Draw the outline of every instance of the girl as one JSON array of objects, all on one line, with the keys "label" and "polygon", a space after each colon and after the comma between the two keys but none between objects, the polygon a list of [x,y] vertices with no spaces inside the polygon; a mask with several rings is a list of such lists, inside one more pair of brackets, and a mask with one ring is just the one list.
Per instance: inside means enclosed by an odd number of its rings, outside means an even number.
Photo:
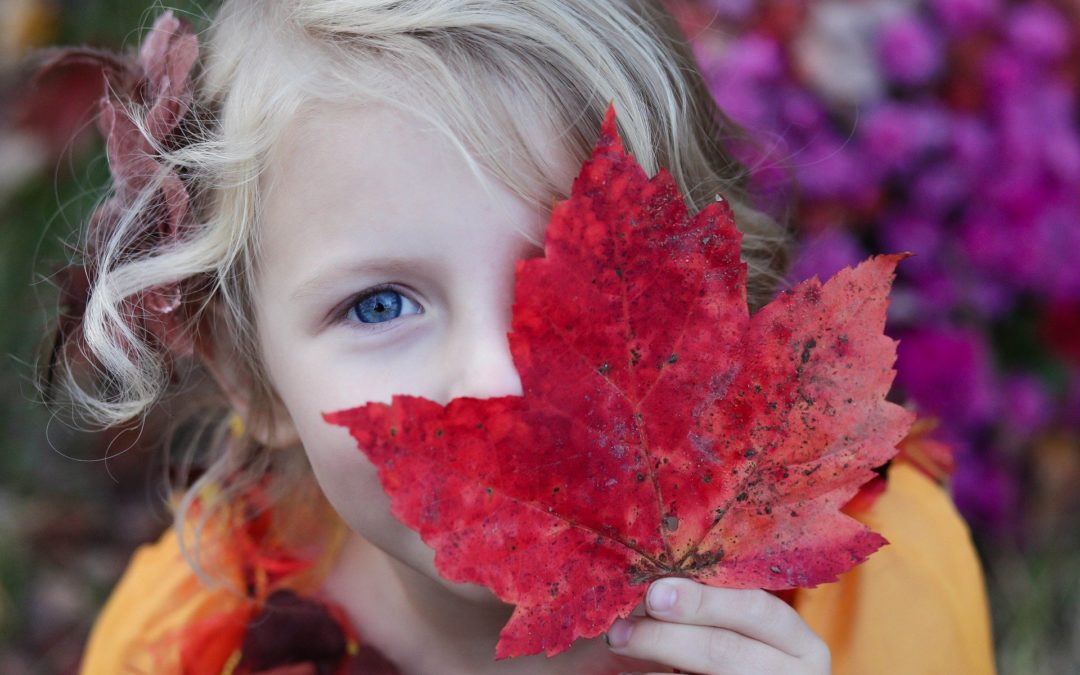
[{"label": "girl", "polygon": [[893,463],[884,495],[854,514],[892,543],[836,583],[781,599],[764,591],[726,590],[673,578],[652,583],[641,613],[613,624],[604,640],[583,640],[559,656],[493,661],[494,644],[510,610],[484,589],[447,583],[435,572],[431,550],[392,517],[374,471],[344,429],[325,424],[321,413],[407,392],[440,401],[521,393],[507,342],[515,261],[538,253],[551,203],[567,196],[573,177],[587,158],[609,101],[615,102],[626,147],[650,175],[667,166],[697,211],[720,193],[733,204],[744,238],[752,304],[766,303],[784,268],[787,240],[779,226],[746,205],[742,170],[719,146],[736,131],[710,100],[685,43],[657,0],[224,0],[200,49],[185,25],[168,14],[158,21],[135,62],[79,52],[107,63],[111,88],[100,115],[117,189],[89,223],[84,265],[71,267],[65,290],[67,310],[49,369],[80,409],[107,426],[140,417],[163,400],[190,425],[199,473],[176,503],[174,530],[139,551],[92,631],[82,670],[87,673],[577,673],[656,672],[737,673],[992,672],[981,575],[965,528],[939,487],[906,460]]}]

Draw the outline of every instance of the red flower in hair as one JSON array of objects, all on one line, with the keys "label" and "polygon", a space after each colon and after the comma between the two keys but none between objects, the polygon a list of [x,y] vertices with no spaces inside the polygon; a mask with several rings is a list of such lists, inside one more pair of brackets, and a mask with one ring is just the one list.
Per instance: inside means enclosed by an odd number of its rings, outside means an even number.
[{"label": "red flower in hair", "polygon": [[[178,127],[192,105],[193,93],[190,75],[198,56],[198,42],[189,24],[169,11],[158,17],[136,56],[124,56],[93,48],[64,48],[48,52],[36,77],[70,66],[99,68],[105,80],[105,92],[99,104],[97,125],[106,140],[107,159],[114,182],[114,194],[91,215],[87,236],[89,264],[71,264],[62,271],[60,282],[62,312],[52,359],[81,321],[97,274],[93,261],[98,250],[109,241],[124,215],[132,211],[140,198],[147,198],[136,214],[138,233],[121,253],[122,259],[166,247],[179,237],[191,213],[190,197],[180,176],[158,160],[155,146],[167,149],[176,147]],[[191,354],[192,342],[182,332],[176,310],[181,306],[181,285],[179,281],[144,291],[127,299],[124,313],[133,328],[176,354]],[[156,184],[151,195],[144,193]]]}]

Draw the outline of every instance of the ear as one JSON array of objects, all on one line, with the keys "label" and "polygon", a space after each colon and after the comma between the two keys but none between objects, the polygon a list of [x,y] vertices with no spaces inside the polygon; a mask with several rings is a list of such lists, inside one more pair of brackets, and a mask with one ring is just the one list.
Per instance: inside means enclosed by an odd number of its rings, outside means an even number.
[{"label": "ear", "polygon": [[[287,410],[275,393],[271,395],[272,415],[262,414],[253,414],[253,405],[261,405],[251,396],[258,388],[253,376],[242,364],[246,362],[239,353],[235,341],[229,339],[230,332],[224,317],[224,311],[217,299],[211,299],[200,319],[194,343],[197,356],[206,370],[216,382],[219,388],[243,422],[246,432],[260,444],[269,448],[293,448],[301,445],[299,436]],[[268,427],[272,418],[273,428]]]}]

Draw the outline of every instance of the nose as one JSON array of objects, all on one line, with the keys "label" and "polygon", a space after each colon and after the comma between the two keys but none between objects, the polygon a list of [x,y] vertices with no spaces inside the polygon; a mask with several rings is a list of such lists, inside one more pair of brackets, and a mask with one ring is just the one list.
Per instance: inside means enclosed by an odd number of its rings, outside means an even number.
[{"label": "nose", "polygon": [[446,354],[446,369],[450,376],[447,389],[448,399],[463,397],[485,398],[515,395],[520,396],[523,392],[520,378],[512,358],[507,337],[510,322],[502,317],[491,317],[490,320],[475,320],[462,327]]}]

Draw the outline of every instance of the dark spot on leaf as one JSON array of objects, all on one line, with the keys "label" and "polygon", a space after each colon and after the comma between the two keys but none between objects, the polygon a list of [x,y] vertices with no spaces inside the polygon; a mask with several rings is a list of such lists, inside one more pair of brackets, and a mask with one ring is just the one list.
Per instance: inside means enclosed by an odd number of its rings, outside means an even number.
[{"label": "dark spot on leaf", "polygon": [[630,352],[631,356],[631,365],[636,365],[640,362],[641,355],[639,350],[635,348],[631,348]]},{"label": "dark spot on leaf", "polygon": [[553,493],[557,493],[560,491],[560,487],[557,487],[553,488]]},{"label": "dark spot on leaf", "polygon": [[810,352],[816,345],[816,341],[813,337],[805,343],[803,351],[801,357],[801,362],[804,364],[808,362],[810,358]]},{"label": "dark spot on leaf", "polygon": [[597,369],[599,374],[606,375],[610,371],[610,367],[609,363],[605,362]]},{"label": "dark spot on leaf", "polygon": [[777,566],[774,565],[769,567],[770,571],[777,574],[781,573],[781,569]]},{"label": "dark spot on leaf", "polygon": [[669,364],[674,364],[678,361],[678,357],[677,354],[673,353],[668,357],[667,362]]},{"label": "dark spot on leaf", "polygon": [[639,482],[643,482],[645,479],[645,475],[641,473],[638,473],[636,477]]},{"label": "dark spot on leaf", "polygon": [[747,449],[744,453],[744,457],[746,458],[750,458],[754,457],[757,453],[754,449]]},{"label": "dark spot on leaf", "polygon": [[488,495],[492,495],[493,493],[493,489],[492,487],[488,487],[486,488],[486,492]]},{"label": "dark spot on leaf", "polygon": [[621,279],[623,275],[623,273],[621,267],[616,267],[614,270],[616,276]]},{"label": "dark spot on leaf", "polygon": [[745,502],[748,498],[748,494],[744,492],[736,496],[736,501],[741,502]]},{"label": "dark spot on leaf", "polygon": [[389,432],[392,437],[396,437],[397,433],[397,429],[395,426],[391,426],[389,430]]},{"label": "dark spot on leaf", "polygon": [[677,530],[679,523],[678,517],[669,515],[670,516],[665,516],[662,520],[663,527],[669,531],[673,531]]},{"label": "dark spot on leaf", "polygon": [[443,429],[437,429],[435,432],[435,436],[437,437],[441,437],[445,434]]},{"label": "dark spot on leaf", "polygon": [[705,484],[711,483],[712,478],[712,474],[706,474],[702,476],[702,479]]}]

